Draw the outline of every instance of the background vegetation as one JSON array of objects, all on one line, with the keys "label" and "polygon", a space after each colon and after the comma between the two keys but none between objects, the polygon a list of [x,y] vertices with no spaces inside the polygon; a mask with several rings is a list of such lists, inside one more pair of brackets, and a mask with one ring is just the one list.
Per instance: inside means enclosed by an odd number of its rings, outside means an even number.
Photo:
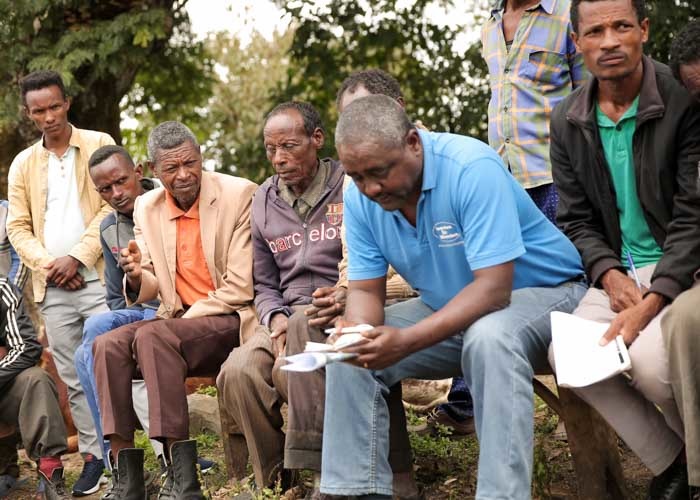
[{"label": "background vegetation", "polygon": [[[380,0],[318,2],[314,0],[277,1],[292,19],[289,29],[269,40],[258,34],[244,47],[234,33],[221,33],[204,40],[194,37],[183,0],[113,0],[94,3],[88,0],[0,0],[0,140],[0,196],[5,197],[7,170],[15,155],[39,136],[22,112],[17,85],[20,78],[35,69],[50,68],[61,72],[73,97],[71,119],[77,126],[106,131],[141,160],[145,160],[145,139],[151,126],[166,119],[178,119],[188,124],[202,141],[211,167],[260,181],[270,173],[261,143],[261,123],[266,112],[279,102],[290,99],[308,100],[320,109],[329,132],[326,155],[333,155],[332,132],[336,120],[335,97],[338,84],[353,70],[379,66],[397,76],[404,90],[409,113],[432,129],[485,137],[488,94],[485,66],[480,56],[479,27],[488,11],[488,0],[473,0],[471,14],[464,25],[438,24],[428,12],[451,7],[450,0],[415,0],[404,2]],[[647,0],[652,26],[647,52],[662,61],[667,61],[669,44],[674,32],[700,13],[700,3],[694,0]]]}]

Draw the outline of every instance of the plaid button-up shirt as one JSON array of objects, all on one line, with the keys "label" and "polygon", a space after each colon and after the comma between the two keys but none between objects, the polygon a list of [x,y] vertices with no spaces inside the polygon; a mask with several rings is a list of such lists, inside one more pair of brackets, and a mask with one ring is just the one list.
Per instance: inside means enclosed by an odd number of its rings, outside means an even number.
[{"label": "plaid button-up shirt", "polygon": [[549,154],[549,126],[551,113],[556,104],[587,79],[587,73],[583,66],[582,56],[578,54],[570,35],[572,31],[569,14],[570,0],[544,0],[524,12],[516,31],[511,47],[507,50],[503,30],[503,19],[504,0],[500,0],[498,5],[482,28],[482,55],[488,66],[490,77],[491,97],[488,109],[488,135],[490,145],[497,150],[516,178],[524,188],[531,188],[552,182]]}]

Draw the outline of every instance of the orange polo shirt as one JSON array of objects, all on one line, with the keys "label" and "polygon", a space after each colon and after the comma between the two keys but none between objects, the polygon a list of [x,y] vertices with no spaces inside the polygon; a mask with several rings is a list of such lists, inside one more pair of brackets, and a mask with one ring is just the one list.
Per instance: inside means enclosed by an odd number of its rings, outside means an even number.
[{"label": "orange polo shirt", "polygon": [[209,292],[215,289],[210,276],[203,250],[201,239],[199,208],[199,200],[186,212],[179,208],[170,194],[166,192],[166,204],[170,220],[175,219],[177,227],[176,242],[176,291],[185,307],[189,307],[197,301],[206,298]]}]

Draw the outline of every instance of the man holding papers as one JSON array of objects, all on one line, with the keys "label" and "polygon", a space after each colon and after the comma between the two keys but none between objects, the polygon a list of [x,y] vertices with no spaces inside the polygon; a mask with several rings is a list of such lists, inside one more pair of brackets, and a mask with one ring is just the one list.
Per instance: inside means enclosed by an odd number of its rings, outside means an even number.
[{"label": "man holding papers", "polygon": [[571,94],[553,111],[551,131],[551,152],[554,180],[560,196],[557,222],[578,249],[593,286],[573,314],[584,318],[610,324],[601,342],[608,343],[620,334],[628,346],[632,367],[628,377],[621,375],[576,391],[602,415],[655,475],[650,487],[649,498],[687,498],[687,481],[683,462],[683,427],[671,387],[667,351],[662,342],[660,323],[666,306],[691,285],[700,249],[700,205],[696,185],[700,155],[700,115],[692,109],[692,98],[674,79],[669,68],[643,55],[643,45],[648,36],[649,22],[644,13],[643,0],[573,0],[571,10],[574,40],[594,78]]},{"label": "man holding papers", "polygon": [[[385,96],[373,95],[356,100],[342,112],[335,134],[340,161],[355,183],[347,189],[344,201],[349,258],[349,290],[345,316],[335,327],[366,323],[378,328],[364,334],[369,340],[344,351],[359,353],[356,364],[334,363],[327,366],[321,493],[388,498],[392,495],[392,477],[389,465],[389,418],[385,397],[389,387],[406,377],[443,378],[463,374],[474,396],[476,425],[480,446],[477,498],[529,499],[532,467],[533,416],[532,370],[546,363],[546,350],[550,340],[549,313],[553,310],[572,311],[584,293],[581,261],[572,244],[551,224],[510,174],[495,151],[477,140],[460,136],[418,131],[397,102]],[[390,263],[421,296],[384,309],[386,271]]]}]

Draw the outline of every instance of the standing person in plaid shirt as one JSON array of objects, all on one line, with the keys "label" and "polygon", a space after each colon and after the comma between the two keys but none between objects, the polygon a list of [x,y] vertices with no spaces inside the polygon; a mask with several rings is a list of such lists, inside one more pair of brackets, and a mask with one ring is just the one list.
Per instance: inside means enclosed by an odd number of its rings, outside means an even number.
[{"label": "standing person in plaid shirt", "polygon": [[570,0],[500,0],[482,29],[482,55],[488,66],[492,93],[488,109],[488,142],[501,156],[509,169],[547,218],[554,222],[557,204],[557,194],[552,179],[549,152],[549,136],[550,116],[554,107],[586,78],[583,62],[570,37],[572,30],[569,14]]}]

